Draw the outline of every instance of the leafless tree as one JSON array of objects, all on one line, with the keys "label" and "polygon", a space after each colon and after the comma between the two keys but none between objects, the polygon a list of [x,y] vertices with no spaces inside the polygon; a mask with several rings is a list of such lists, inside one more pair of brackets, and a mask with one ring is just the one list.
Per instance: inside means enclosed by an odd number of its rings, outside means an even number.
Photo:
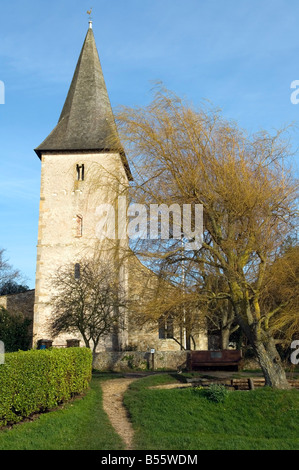
[{"label": "leafless tree", "polygon": [[21,274],[20,274],[19,270],[13,268],[10,264],[8,260],[5,256],[5,251],[4,249],[0,249],[0,290],[2,290],[4,294],[5,292],[4,288],[5,286],[10,287],[17,286],[17,282],[21,280],[22,280]]},{"label": "leafless tree", "polygon": [[120,283],[117,272],[113,269],[113,265],[103,261],[84,259],[78,261],[75,266],[71,264],[61,267],[51,280],[51,287],[54,293],[49,303],[53,312],[50,328],[54,337],[62,333],[80,333],[87,347],[92,349],[94,354],[101,338],[115,334],[124,327],[124,310],[127,306],[126,294]]}]

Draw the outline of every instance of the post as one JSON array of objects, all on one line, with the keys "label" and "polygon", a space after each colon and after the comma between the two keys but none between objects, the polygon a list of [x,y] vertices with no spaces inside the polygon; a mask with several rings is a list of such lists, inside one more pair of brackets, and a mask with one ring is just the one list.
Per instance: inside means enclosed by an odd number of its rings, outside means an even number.
[{"label": "post", "polygon": [[155,367],[155,357],[154,359],[155,353],[155,349],[151,349],[151,357],[152,367],[152,371],[154,371]]},{"label": "post", "polygon": [[252,378],[249,378],[248,380],[248,384],[249,390],[254,390],[255,388],[254,383]]},{"label": "post", "polygon": [[5,347],[4,342],[0,341],[0,365],[3,365],[5,362]]}]

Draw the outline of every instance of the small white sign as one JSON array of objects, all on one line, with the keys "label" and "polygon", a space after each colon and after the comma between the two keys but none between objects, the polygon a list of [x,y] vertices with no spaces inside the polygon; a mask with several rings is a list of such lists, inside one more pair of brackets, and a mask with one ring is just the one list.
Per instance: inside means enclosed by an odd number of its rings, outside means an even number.
[{"label": "small white sign", "polygon": [[5,362],[5,346],[3,342],[1,340],[0,343],[0,364],[4,364]]},{"label": "small white sign", "polygon": [[155,349],[151,349],[151,354],[154,354],[155,353]]}]

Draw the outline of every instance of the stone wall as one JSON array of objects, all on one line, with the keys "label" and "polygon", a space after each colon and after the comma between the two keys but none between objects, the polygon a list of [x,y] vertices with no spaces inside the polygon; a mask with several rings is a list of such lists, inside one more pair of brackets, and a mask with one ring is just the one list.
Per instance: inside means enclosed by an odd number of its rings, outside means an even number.
[{"label": "stone wall", "polygon": [[[96,354],[93,365],[95,370],[104,371],[116,371],[114,372],[141,370],[151,370],[153,365],[152,360],[153,358],[151,352],[129,351],[124,352],[101,352]],[[154,355],[154,370],[176,370],[179,368],[185,368],[187,364],[188,351],[156,351]]]},{"label": "stone wall", "polygon": [[21,315],[25,318],[33,320],[34,301],[35,293],[34,289],[23,293],[9,295],[0,297],[0,306],[1,306],[8,310],[11,315]]},{"label": "stone wall", "polygon": [[[152,360],[152,355],[150,351],[143,352],[139,351],[130,351],[120,352],[105,351],[96,353],[93,365],[93,369],[100,371],[129,372],[136,370],[152,370],[153,365]],[[163,370],[176,371],[179,369],[187,368],[189,351],[156,351],[154,355],[154,370]],[[254,360],[245,360],[242,365],[242,369],[249,370],[261,369],[258,362]]]}]

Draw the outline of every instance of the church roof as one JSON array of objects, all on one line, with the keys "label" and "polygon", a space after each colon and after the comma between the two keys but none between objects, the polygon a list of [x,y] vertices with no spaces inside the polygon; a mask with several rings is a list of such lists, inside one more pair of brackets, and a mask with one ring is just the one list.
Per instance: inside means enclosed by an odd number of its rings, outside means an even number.
[{"label": "church roof", "polygon": [[108,94],[97,49],[92,28],[90,24],[75,71],[69,91],[57,125],[49,135],[35,151],[40,158],[43,152],[64,151],[98,151],[107,152],[116,151],[120,153],[129,179],[133,180],[126,157],[120,142]]}]

